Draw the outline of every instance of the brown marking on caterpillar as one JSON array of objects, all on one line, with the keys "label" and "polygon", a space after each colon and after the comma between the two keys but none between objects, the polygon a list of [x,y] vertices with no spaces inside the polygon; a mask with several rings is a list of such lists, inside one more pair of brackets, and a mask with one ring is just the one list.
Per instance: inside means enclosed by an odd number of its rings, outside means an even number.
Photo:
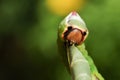
[{"label": "brown marking on caterpillar", "polygon": [[65,39],[67,43],[68,41],[70,45],[71,44],[80,45],[84,40],[84,38],[86,34],[86,32],[82,32],[80,29],[74,28],[71,26],[70,25],[65,33],[64,31],[64,41]]}]

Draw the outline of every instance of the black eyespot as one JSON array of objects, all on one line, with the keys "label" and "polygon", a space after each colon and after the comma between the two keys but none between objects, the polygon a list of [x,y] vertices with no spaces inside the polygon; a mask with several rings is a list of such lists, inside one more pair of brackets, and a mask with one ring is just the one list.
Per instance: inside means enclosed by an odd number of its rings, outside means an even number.
[{"label": "black eyespot", "polygon": [[87,33],[85,32],[81,33],[85,36]]},{"label": "black eyespot", "polygon": [[68,30],[72,30],[72,26],[68,26]]},{"label": "black eyespot", "polygon": [[68,35],[72,30],[72,26],[68,26],[67,30],[68,31],[64,32],[64,39],[66,39]]}]

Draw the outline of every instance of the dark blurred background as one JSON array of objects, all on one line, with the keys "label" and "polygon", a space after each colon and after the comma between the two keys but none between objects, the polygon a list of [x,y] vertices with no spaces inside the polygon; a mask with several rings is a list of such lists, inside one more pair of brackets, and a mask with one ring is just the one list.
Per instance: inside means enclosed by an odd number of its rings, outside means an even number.
[{"label": "dark blurred background", "polygon": [[120,0],[0,0],[0,80],[71,80],[70,76],[67,72],[65,67],[62,62],[60,56],[57,51],[57,45],[56,41],[57,37],[57,29],[59,24],[64,17],[70,12],[74,10],[78,11],[78,12],[84,20],[89,30],[89,36],[85,42],[86,43],[86,47],[88,51],[90,56],[93,58],[96,65],[99,71],[104,77],[107,80],[120,80],[120,41],[120,5]]}]

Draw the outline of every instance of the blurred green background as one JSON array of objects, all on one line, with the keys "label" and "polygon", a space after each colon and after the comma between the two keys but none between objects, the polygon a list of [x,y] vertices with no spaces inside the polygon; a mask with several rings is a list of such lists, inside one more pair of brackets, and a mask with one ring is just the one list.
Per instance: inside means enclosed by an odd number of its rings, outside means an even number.
[{"label": "blurred green background", "polygon": [[[120,41],[120,6],[120,0],[86,0],[88,1],[80,0],[26,0],[0,0],[0,80],[71,80],[70,76],[67,72],[65,67],[57,51],[57,45],[56,41],[57,37],[57,29],[60,22],[69,12],[73,10],[77,10],[86,23],[89,30],[89,36],[85,42],[86,43],[86,47],[88,51],[90,56],[92,56],[97,67],[100,73],[104,76],[106,80],[120,80]],[[59,2],[54,2],[57,1]]]}]

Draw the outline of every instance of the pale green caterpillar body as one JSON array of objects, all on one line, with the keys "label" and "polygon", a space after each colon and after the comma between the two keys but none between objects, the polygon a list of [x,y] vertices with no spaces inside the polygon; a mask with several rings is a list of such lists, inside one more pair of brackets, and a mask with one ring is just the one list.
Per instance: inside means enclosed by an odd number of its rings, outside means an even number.
[{"label": "pale green caterpillar body", "polygon": [[73,12],[71,12],[60,24],[58,30],[58,38],[57,40],[58,44],[58,48],[59,52],[61,55],[63,59],[63,61],[65,64],[68,70],[72,76],[73,80],[104,80],[104,79],[98,71],[92,59],[88,54],[87,50],[85,49],[84,40],[87,38],[88,34],[88,30],[85,23],[82,19],[78,14],[79,13]]}]

